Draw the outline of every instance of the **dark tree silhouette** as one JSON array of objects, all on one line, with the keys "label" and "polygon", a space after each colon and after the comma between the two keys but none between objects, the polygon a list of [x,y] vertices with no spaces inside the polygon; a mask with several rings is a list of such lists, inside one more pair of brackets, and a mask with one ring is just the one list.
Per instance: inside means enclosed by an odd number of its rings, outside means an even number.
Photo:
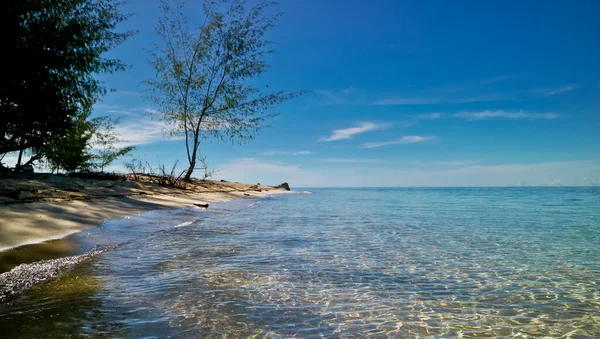
[{"label": "dark tree silhouette", "polygon": [[31,149],[42,150],[52,138],[67,132],[73,127],[79,113],[90,108],[106,90],[94,76],[99,73],[108,73],[125,69],[125,65],[119,60],[103,58],[103,54],[128,38],[133,32],[115,32],[115,26],[129,16],[118,12],[121,2],[110,0],[3,0],[0,11],[0,45],[3,53],[2,72],[0,79],[0,156],[9,152],[19,151],[19,164],[24,150]]}]

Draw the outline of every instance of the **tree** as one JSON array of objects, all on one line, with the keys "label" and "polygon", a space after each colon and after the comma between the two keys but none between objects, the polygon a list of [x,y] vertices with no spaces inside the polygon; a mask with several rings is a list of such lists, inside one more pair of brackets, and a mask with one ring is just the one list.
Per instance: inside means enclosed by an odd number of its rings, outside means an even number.
[{"label": "tree", "polygon": [[127,154],[135,148],[131,146],[118,147],[117,145],[123,141],[114,131],[114,127],[117,121],[109,117],[99,117],[90,119],[90,110],[88,109],[77,114],[71,128],[64,133],[55,136],[44,146],[43,155],[52,171],[62,170],[69,173],[76,171],[87,170],[99,170],[103,171],[105,167],[111,164],[114,160]]},{"label": "tree", "polygon": [[90,142],[94,136],[94,132],[96,128],[94,121],[88,119],[90,112],[87,110],[76,115],[70,129],[58,135],[56,133],[44,146],[43,154],[52,172],[62,170],[68,172],[72,172],[89,168],[92,156],[87,150]]},{"label": "tree", "polygon": [[93,152],[91,168],[102,171],[118,158],[125,156],[135,149],[133,146],[128,146],[118,147],[118,145],[124,141],[122,139],[118,134],[114,132],[115,125],[117,124],[118,120],[107,117],[103,117],[99,118],[95,118],[95,124],[94,137],[90,146]]},{"label": "tree", "polygon": [[9,70],[0,77],[0,155],[19,151],[19,165],[23,151],[32,148],[42,149],[51,139],[69,132],[78,120],[77,115],[92,105],[106,90],[94,76],[99,73],[109,73],[125,69],[125,65],[119,60],[103,58],[103,54],[129,37],[133,32],[115,33],[116,25],[129,17],[117,11],[122,2],[114,0],[4,0],[0,12],[0,45],[3,51],[3,63]]},{"label": "tree", "polygon": [[272,52],[269,47],[273,44],[265,39],[265,33],[272,28],[278,15],[269,16],[264,13],[274,3],[263,1],[248,9],[247,0],[232,0],[228,8],[222,9],[224,1],[204,1],[204,23],[192,30],[184,13],[185,0],[162,0],[161,7],[163,14],[156,27],[156,33],[163,42],[149,53],[151,66],[155,69],[156,79],[145,81],[150,98],[158,108],[154,115],[172,126],[171,135],[184,136],[189,166],[184,179],[189,181],[198,161],[200,141],[207,138],[241,143],[253,139],[258,131],[265,127],[265,121],[275,115],[267,113],[273,106],[301,94],[282,91],[266,93],[248,81],[264,73],[269,68],[265,57]]}]

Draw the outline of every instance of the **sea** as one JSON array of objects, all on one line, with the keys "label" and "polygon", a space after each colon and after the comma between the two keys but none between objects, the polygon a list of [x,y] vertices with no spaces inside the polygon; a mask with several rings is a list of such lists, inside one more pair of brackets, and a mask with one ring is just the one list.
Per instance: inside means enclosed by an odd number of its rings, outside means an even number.
[{"label": "sea", "polygon": [[[100,227],[42,245],[26,246],[0,260],[4,271],[12,270],[11,259],[33,263],[20,269],[39,272],[38,283],[4,299],[0,304],[0,338],[61,338],[65,337],[138,338],[600,338],[600,187],[518,187],[512,188],[381,188],[301,189],[295,194],[274,195],[263,199],[212,204],[208,209],[194,207],[149,212],[104,222]],[[62,256],[82,259],[65,261],[54,260]]]}]

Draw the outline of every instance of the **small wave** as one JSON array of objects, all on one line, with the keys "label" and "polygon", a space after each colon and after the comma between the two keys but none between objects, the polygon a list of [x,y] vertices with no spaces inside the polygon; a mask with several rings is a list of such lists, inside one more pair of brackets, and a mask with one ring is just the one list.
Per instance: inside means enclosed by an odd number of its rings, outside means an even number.
[{"label": "small wave", "polygon": [[255,202],[247,206],[246,208],[251,208],[256,206],[261,203],[259,202],[261,201],[256,201],[258,202]]},{"label": "small wave", "polygon": [[8,272],[0,274],[0,304],[12,296],[20,294],[38,284],[54,279],[66,270],[71,268],[100,254],[115,246],[110,247],[97,245],[91,250],[84,254],[56,259],[49,260],[45,260],[29,264],[21,264]]},{"label": "small wave", "polygon": [[309,191],[304,191],[301,193],[306,194],[313,194],[313,192]]},{"label": "small wave", "polygon": [[194,220],[183,222],[173,227],[183,227],[188,226],[194,223],[197,219]]}]

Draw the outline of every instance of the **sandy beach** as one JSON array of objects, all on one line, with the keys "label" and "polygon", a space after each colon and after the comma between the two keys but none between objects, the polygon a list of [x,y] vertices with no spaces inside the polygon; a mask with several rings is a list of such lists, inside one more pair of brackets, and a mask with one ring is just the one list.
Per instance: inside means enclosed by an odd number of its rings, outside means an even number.
[{"label": "sandy beach", "polygon": [[272,194],[278,194],[287,192],[270,186],[243,184],[228,182],[195,180],[184,189],[160,186],[149,181],[115,180],[105,180],[77,178],[55,175],[35,175],[25,178],[0,178],[0,251],[5,251],[12,248],[62,238],[71,234],[97,226],[105,220],[127,216],[150,210],[182,208],[197,203],[207,203],[261,197]]}]

